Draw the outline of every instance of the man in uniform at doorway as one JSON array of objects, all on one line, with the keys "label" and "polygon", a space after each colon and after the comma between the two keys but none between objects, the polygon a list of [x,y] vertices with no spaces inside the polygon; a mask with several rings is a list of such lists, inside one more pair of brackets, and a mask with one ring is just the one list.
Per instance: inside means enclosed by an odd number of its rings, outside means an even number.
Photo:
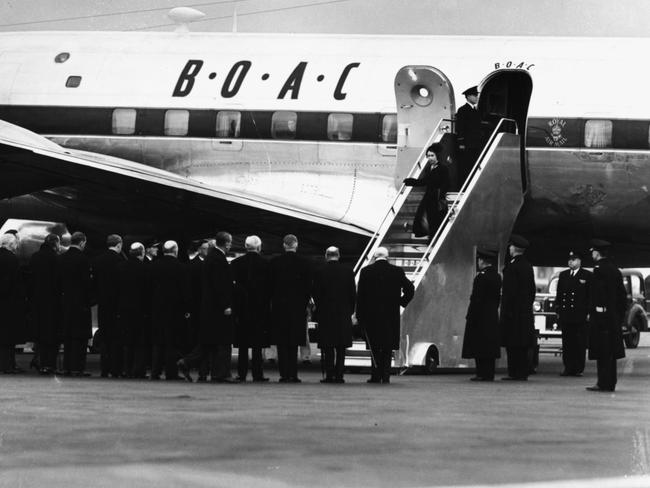
[{"label": "man in uniform at doorway", "polygon": [[467,103],[460,107],[456,114],[456,131],[459,154],[458,175],[458,183],[461,188],[472,169],[482,149],[481,119],[477,106],[479,93],[476,85],[467,89],[463,93]]},{"label": "man in uniform at doorway", "polygon": [[562,334],[562,356],[564,369],[560,376],[582,376],[585,365],[587,327],[588,303],[592,273],[581,267],[581,257],[576,252],[570,251],[568,258],[569,269],[561,272],[559,276],[555,302],[558,319]]}]

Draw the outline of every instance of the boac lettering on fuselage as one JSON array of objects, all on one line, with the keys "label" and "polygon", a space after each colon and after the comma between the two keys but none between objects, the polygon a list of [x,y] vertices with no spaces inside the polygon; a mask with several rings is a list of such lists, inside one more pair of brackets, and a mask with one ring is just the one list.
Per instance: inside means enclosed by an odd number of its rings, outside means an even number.
[{"label": "boac lettering on fuselage", "polygon": [[[240,60],[231,66],[224,77],[220,89],[221,97],[226,98],[234,98],[240,90],[246,79],[251,77],[250,72],[253,63],[248,60]],[[204,61],[199,59],[189,59],[181,70],[172,94],[173,97],[185,97],[190,95],[197,81],[204,65]],[[308,65],[308,61],[300,61],[284,81],[278,91],[277,99],[298,99],[302,83],[312,81],[305,77]],[[336,100],[345,100],[347,94],[344,90],[345,84],[352,70],[360,66],[359,62],[346,64],[338,75],[337,82],[331,96]],[[271,78],[271,73],[262,73],[260,79],[265,82]],[[216,72],[209,72],[206,77],[210,80],[214,80],[218,77]],[[318,84],[325,79],[325,75],[321,73],[314,78]]]}]

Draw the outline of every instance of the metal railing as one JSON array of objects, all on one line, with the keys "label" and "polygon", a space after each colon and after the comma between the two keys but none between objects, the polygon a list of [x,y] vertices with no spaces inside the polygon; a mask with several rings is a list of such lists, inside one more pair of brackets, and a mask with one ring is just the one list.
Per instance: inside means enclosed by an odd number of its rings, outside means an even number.
[{"label": "metal railing", "polygon": [[[402,183],[400,188],[396,196],[374,234],[370,239],[354,268],[355,275],[371,259],[372,253],[379,245],[410,192],[411,187]],[[432,144],[439,141],[445,133],[449,132],[449,126],[442,127],[442,123],[452,122],[452,120],[443,118],[438,123],[424,145],[406,178],[418,178],[424,167],[422,161],[426,153],[427,148]]]},{"label": "metal railing", "polygon": [[481,171],[481,166],[492,145],[499,133],[510,131],[500,129],[504,122],[513,122],[515,127],[514,134],[519,134],[517,123],[514,119],[502,118],[497,125],[484,147],[476,161],[474,166],[463,184],[460,191],[450,206],[446,215],[414,270],[412,276],[415,287],[417,287],[428,267],[430,263],[430,257],[434,248],[439,248],[441,244],[440,240],[449,223],[454,220],[456,213],[459,209],[461,202],[465,196],[468,188],[477,173]]}]

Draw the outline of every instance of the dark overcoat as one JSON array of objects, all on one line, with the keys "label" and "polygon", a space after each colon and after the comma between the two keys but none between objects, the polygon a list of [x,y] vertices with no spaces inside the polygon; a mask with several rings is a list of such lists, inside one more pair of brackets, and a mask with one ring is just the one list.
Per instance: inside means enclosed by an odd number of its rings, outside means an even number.
[{"label": "dark overcoat", "polygon": [[270,263],[256,252],[249,252],[232,261],[231,266],[235,287],[236,303],[235,312],[236,320],[234,345],[238,347],[268,347],[270,342],[269,333],[270,309]]},{"label": "dark overcoat", "polygon": [[462,352],[462,358],[500,358],[500,351],[499,317],[498,312],[501,290],[501,278],[494,266],[488,266],[479,272],[474,280],[466,317],[466,324]]},{"label": "dark overcoat", "polygon": [[589,304],[590,289],[592,280],[592,272],[581,268],[576,271],[575,276],[571,276],[571,270],[568,269],[559,273],[555,304],[559,322],[562,329],[580,324],[586,324]]},{"label": "dark overcoat", "polygon": [[171,255],[165,255],[146,266],[150,269],[151,283],[151,341],[154,346],[174,346],[179,344],[187,334],[187,321],[184,315],[190,311],[190,287],[187,266]]},{"label": "dark overcoat", "polygon": [[0,248],[0,345],[14,345],[24,342],[27,337],[27,323],[26,318],[27,308],[26,291],[18,257],[12,252],[5,248]]},{"label": "dark overcoat", "polygon": [[123,256],[109,249],[96,258],[92,264],[92,271],[98,308],[97,311],[98,325],[104,340],[120,340],[123,336],[123,331],[121,331],[117,320],[118,312],[120,288],[120,267],[124,260]]},{"label": "dark overcoat", "polygon": [[198,255],[189,261],[189,271],[191,291],[191,311],[189,337],[189,345],[193,346],[198,343],[198,339],[200,327],[201,305],[203,289],[203,269],[205,260],[200,258]]},{"label": "dark overcoat", "polygon": [[400,306],[404,307],[410,302],[414,295],[414,286],[407,278],[402,268],[393,265],[382,259],[362,269],[359,280],[358,287],[356,317],[367,335],[370,347],[379,347],[383,349],[398,349],[400,338]]},{"label": "dark overcoat", "polygon": [[199,343],[205,345],[229,345],[233,343],[234,337],[233,316],[224,315],[224,311],[229,308],[233,309],[233,281],[230,266],[224,253],[220,249],[212,248],[203,265],[203,279],[201,309],[201,325],[199,333]]},{"label": "dark overcoat", "polygon": [[536,338],[535,334],[533,306],[536,290],[533,267],[523,255],[513,257],[503,270],[503,281],[500,314],[500,324],[502,335],[501,345],[508,347],[531,347],[535,345]]},{"label": "dark overcoat", "polygon": [[337,261],[329,261],[315,273],[313,284],[313,297],[315,304],[314,318],[318,325],[318,344],[319,348],[328,347],[337,347],[344,346],[349,348],[352,344],[352,326],[351,317],[354,312],[356,297],[356,290],[354,273],[351,269]]},{"label": "dark overcoat", "polygon": [[62,318],[62,336],[64,340],[69,339],[80,340],[89,339],[92,335],[91,302],[91,268],[89,259],[81,250],[75,247],[70,247],[60,258],[59,267],[61,282]]},{"label": "dark overcoat", "polygon": [[589,304],[590,317],[588,326],[589,330],[589,359],[602,359],[613,358],[617,359],[625,357],[625,351],[622,333],[622,327],[627,306],[627,294],[624,286],[621,271],[607,258],[599,260],[594,267]]},{"label": "dark overcoat", "polygon": [[481,117],[479,111],[473,108],[469,103],[465,103],[458,110],[456,114],[456,119],[455,126],[458,144],[465,146],[465,150],[471,151],[475,153],[477,149],[481,150],[482,140],[482,132]]},{"label": "dark overcoat", "polygon": [[434,169],[428,166],[425,170],[423,175],[418,179],[409,178],[404,181],[407,186],[426,187],[425,192],[416,212],[413,223],[413,233],[417,236],[435,235],[447,212],[446,194],[449,189],[449,171],[447,167],[440,162]]},{"label": "dark overcoat", "polygon": [[61,298],[59,264],[59,258],[56,252],[50,247],[43,245],[40,250],[33,254],[30,260],[31,288],[30,307],[36,342],[46,344],[57,344],[61,342]]},{"label": "dark overcoat", "polygon": [[120,292],[118,306],[118,318],[119,328],[123,333],[123,341],[130,346],[139,346],[150,345],[151,341],[147,318],[151,304],[151,289],[147,264],[131,255],[128,260],[120,262],[119,286]]},{"label": "dark overcoat", "polygon": [[270,284],[271,308],[271,323],[272,343],[277,345],[292,346],[305,345],[307,317],[307,307],[310,297],[312,279],[310,265],[305,259],[293,252],[287,252],[271,260],[271,280]]}]

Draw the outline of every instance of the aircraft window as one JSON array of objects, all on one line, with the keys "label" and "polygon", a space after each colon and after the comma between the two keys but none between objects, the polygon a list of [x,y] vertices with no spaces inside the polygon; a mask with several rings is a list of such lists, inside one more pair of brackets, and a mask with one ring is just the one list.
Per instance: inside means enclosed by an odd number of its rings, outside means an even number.
[{"label": "aircraft window", "polygon": [[136,109],[119,108],[113,110],[112,119],[112,133],[118,135],[131,135],[135,133],[136,117]]},{"label": "aircraft window", "polygon": [[188,132],[189,114],[189,110],[167,110],[165,114],[164,127],[164,136],[186,136]]},{"label": "aircraft window", "polygon": [[271,123],[271,136],[275,139],[294,139],[296,135],[297,116],[296,112],[285,111],[273,112]]},{"label": "aircraft window", "polygon": [[328,139],[336,141],[336,140],[345,141],[351,140],[353,129],[353,115],[345,113],[333,113],[328,115],[327,131]]},{"label": "aircraft window", "polygon": [[216,136],[220,138],[236,138],[240,137],[241,119],[241,113],[238,111],[221,111],[217,113],[216,124]]},{"label": "aircraft window", "polygon": [[66,87],[73,88],[80,86],[81,81],[82,77],[80,76],[69,76],[66,81]]},{"label": "aircraft window", "polygon": [[388,143],[397,143],[397,116],[393,114],[389,114],[384,116],[382,122],[382,141]]},{"label": "aircraft window", "polygon": [[68,52],[60,52],[55,58],[55,63],[63,63],[69,59],[70,55]]},{"label": "aircraft window", "polygon": [[590,148],[605,148],[612,147],[612,137],[613,125],[611,120],[587,120],[585,124],[585,135],[584,137],[585,147]]}]

